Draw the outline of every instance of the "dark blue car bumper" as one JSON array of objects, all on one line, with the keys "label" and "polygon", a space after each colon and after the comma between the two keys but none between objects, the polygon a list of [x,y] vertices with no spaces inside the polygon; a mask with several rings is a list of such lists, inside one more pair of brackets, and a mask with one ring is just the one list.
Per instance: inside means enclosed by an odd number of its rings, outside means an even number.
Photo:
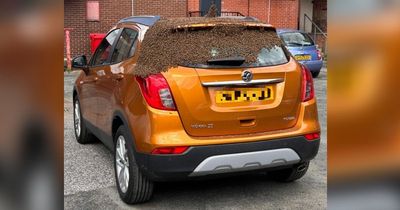
[{"label": "dark blue car bumper", "polygon": [[304,65],[312,72],[319,72],[323,65],[323,61],[321,60],[312,60],[310,61],[299,61],[300,63]]}]

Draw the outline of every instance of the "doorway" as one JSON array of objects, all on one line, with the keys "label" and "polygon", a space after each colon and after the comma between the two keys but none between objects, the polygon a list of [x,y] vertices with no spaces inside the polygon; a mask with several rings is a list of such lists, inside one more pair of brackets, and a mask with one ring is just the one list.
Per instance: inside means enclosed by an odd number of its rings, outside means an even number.
[{"label": "doorway", "polygon": [[213,3],[216,5],[217,9],[217,16],[220,16],[221,14],[221,0],[200,0],[200,6],[201,16],[202,16],[206,15],[210,7]]}]

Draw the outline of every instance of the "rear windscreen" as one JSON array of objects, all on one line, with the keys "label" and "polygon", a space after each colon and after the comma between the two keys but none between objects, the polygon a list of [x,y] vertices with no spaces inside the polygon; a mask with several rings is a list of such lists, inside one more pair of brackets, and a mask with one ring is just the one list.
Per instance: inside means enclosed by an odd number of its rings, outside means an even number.
[{"label": "rear windscreen", "polygon": [[281,34],[280,35],[281,39],[285,42],[286,45],[291,47],[306,46],[310,46],[314,45],[314,43],[312,39],[306,34],[299,32],[286,32]]},{"label": "rear windscreen", "polygon": [[[225,24],[203,27],[189,27],[179,30],[173,30],[175,24],[166,20],[158,22],[147,31],[143,40],[139,57],[138,64],[135,70],[136,74],[142,76],[167,70],[168,68],[178,66],[184,66],[202,68],[239,67],[256,67],[277,65],[287,63],[289,58],[283,46],[283,43],[277,35],[275,30],[270,28],[265,28],[249,27],[244,24]],[[212,17],[206,20],[212,20]]]}]

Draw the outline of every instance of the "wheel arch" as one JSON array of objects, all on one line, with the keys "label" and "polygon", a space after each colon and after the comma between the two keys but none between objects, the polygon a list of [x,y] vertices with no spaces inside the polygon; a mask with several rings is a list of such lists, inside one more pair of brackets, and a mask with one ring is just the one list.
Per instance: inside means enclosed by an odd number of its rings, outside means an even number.
[{"label": "wheel arch", "polygon": [[130,124],[127,117],[126,116],[122,111],[118,110],[116,111],[115,111],[113,115],[112,126],[112,131],[111,136],[112,134],[112,140],[114,148],[115,148],[116,145],[115,138],[116,140],[115,135],[118,129],[121,125],[125,126],[126,129],[130,138],[132,139],[132,143],[135,159],[140,162],[141,162],[138,158],[136,147],[136,139],[134,134],[131,129]]},{"label": "wheel arch", "polygon": [[73,99],[74,101],[76,97],[80,98],[78,96],[78,92],[76,86],[74,86],[73,89],[72,93],[73,91]]},{"label": "wheel arch", "polygon": [[112,126],[111,130],[112,132],[111,134],[113,139],[114,145],[115,143],[115,135],[118,129],[121,125],[124,125],[131,136],[132,139],[135,140],[134,136],[130,128],[130,124],[126,117],[125,116],[122,111],[117,110],[117,111],[114,112],[112,122]]}]

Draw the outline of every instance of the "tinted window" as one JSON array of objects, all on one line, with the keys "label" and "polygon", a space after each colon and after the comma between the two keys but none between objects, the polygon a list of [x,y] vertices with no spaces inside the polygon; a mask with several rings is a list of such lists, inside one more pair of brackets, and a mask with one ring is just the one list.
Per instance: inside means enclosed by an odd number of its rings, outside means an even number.
[{"label": "tinted window", "polygon": [[295,47],[298,46],[309,46],[314,45],[314,43],[312,39],[306,34],[299,32],[288,32],[280,34],[281,39],[284,41],[287,46]]},{"label": "tinted window", "polygon": [[288,60],[282,47],[278,46],[275,45],[274,47],[270,48],[262,48],[257,58],[257,62],[256,66],[266,66],[282,64],[283,64],[289,61]]},{"label": "tinted window", "polygon": [[121,34],[119,38],[115,48],[112,56],[111,63],[117,63],[122,61],[127,58],[132,56],[134,52],[134,43],[136,39],[138,32],[132,29],[124,29]]},{"label": "tinted window", "polygon": [[94,56],[91,64],[94,65],[102,65],[107,64],[107,61],[111,52],[111,49],[114,42],[120,30],[121,29],[116,29],[108,34],[103,40],[97,49]]},{"label": "tinted window", "polygon": [[[285,53],[285,52],[281,46],[276,45],[272,47],[265,47],[260,50],[257,56],[257,58],[256,62],[242,65],[241,66],[257,67],[266,66],[278,65],[283,64],[288,62],[288,58]],[[235,48],[212,48],[209,55],[211,59],[212,58],[218,57],[221,51],[235,51]],[[235,56],[241,57],[243,55],[237,54]]]}]

